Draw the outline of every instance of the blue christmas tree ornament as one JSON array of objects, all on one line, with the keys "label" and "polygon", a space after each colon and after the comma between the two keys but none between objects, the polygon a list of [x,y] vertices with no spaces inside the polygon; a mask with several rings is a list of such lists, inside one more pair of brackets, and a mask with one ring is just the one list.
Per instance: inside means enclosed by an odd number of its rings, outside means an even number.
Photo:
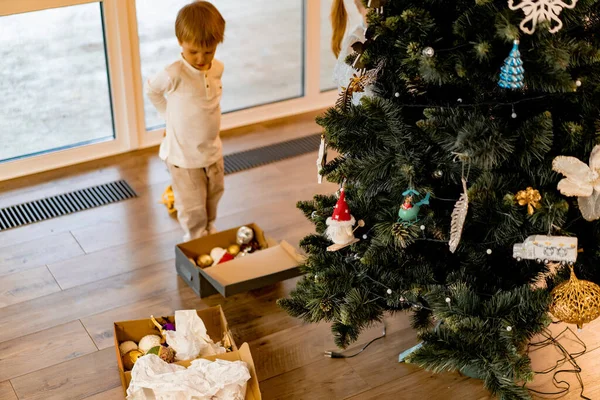
[{"label": "blue christmas tree ornament", "polygon": [[409,225],[418,221],[418,216],[420,209],[422,205],[429,205],[430,193],[426,193],[426,196],[419,201],[415,203],[415,196],[420,196],[419,192],[413,189],[409,189],[401,194],[405,197],[403,205],[400,208],[398,214],[398,222],[403,221],[409,223]]},{"label": "blue christmas tree ornament", "polygon": [[498,84],[501,88],[508,89],[520,89],[524,87],[524,70],[519,49],[519,41],[514,39],[514,44],[509,56],[505,59],[504,64],[501,68],[500,78]]}]

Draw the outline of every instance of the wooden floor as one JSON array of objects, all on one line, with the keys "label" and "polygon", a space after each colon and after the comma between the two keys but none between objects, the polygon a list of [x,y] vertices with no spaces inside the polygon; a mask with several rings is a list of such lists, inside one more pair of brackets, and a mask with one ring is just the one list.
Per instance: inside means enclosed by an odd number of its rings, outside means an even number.
[{"label": "wooden floor", "polygon": [[[388,336],[372,345],[361,355],[351,359],[331,359],[323,357],[323,351],[334,349],[327,324],[305,325],[278,309],[274,302],[294,288],[295,280],[224,299],[218,295],[201,300],[176,276],[173,246],[183,237],[180,229],[158,200],[169,180],[167,170],[151,149],[0,184],[0,207],[123,178],[139,193],[139,198],[0,233],[0,400],[29,399],[51,400],[66,399],[110,400],[123,398],[113,347],[112,322],[167,314],[176,309],[201,308],[222,304],[238,345],[247,341],[251,347],[264,399],[489,399],[479,382],[454,374],[432,375],[413,366],[397,363],[397,353],[417,342],[405,314],[387,317]],[[257,222],[273,237],[296,243],[313,227],[295,208],[296,200],[309,199],[314,193],[332,193],[336,186],[316,184],[315,153],[225,177],[226,191],[219,211],[218,228],[223,229],[250,222]],[[318,132],[311,115],[236,131],[225,139],[225,149],[228,153]],[[600,399],[600,368],[598,324],[589,324],[580,335],[587,343],[589,352],[580,359],[588,397]],[[551,366],[559,357],[554,353],[543,350],[533,353],[535,369]],[[379,334],[382,326],[375,326],[360,338],[357,347]],[[546,379],[536,381],[537,387],[551,389]],[[565,398],[579,398],[576,389]],[[578,389],[573,377],[563,376]]]}]

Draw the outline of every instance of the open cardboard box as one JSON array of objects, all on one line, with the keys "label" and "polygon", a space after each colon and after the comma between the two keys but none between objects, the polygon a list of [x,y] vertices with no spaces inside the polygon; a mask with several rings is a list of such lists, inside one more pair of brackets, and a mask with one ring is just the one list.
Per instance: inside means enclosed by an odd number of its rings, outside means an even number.
[{"label": "open cardboard box", "polygon": [[[125,393],[131,380],[131,371],[125,371],[119,349],[119,343],[130,340],[138,343],[144,336],[152,334],[161,336],[151,319],[143,319],[118,322],[114,322],[114,336],[118,367],[121,380]],[[238,350],[228,326],[227,321],[220,305],[196,311],[198,315],[202,320],[207,330],[208,335],[215,343],[220,342],[228,341],[234,351]],[[181,365],[182,361],[177,363]]]},{"label": "open cardboard box", "polygon": [[[232,361],[236,361],[240,360],[246,362],[250,373],[251,377],[247,384],[245,400],[261,400],[262,398],[261,393],[259,388],[259,384],[255,368],[249,346],[247,343],[243,343],[238,351],[230,352],[223,354],[205,357],[205,359],[213,361],[217,359]],[[188,368],[192,361],[183,361],[176,363]]]},{"label": "open cardboard box", "polygon": [[[218,355],[203,357],[206,359],[212,361],[219,359],[229,361],[243,361],[246,363],[251,376],[247,383],[245,400],[262,400],[262,397],[256,372],[249,346],[247,343],[243,343],[239,349],[234,351]],[[191,360],[190,360],[176,362],[174,363],[188,368],[191,364]],[[131,379],[129,372],[129,379],[127,382],[127,387]]]},{"label": "open cardboard box", "polygon": [[187,284],[201,297],[219,293],[225,297],[238,293],[255,289],[285,280],[300,275],[299,265],[303,259],[290,244],[284,241],[279,243],[267,237],[258,225],[252,223],[246,225],[254,230],[255,236],[260,245],[261,250],[221,264],[202,269],[189,259],[196,260],[201,254],[210,254],[211,250],[216,247],[225,248],[236,242],[236,234],[239,227],[177,245],[175,250],[176,254],[176,268],[178,273]]}]

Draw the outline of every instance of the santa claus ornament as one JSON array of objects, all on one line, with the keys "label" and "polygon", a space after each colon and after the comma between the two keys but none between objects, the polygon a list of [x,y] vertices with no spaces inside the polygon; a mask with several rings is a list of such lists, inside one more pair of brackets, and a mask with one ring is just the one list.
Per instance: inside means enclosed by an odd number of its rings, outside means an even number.
[{"label": "santa claus ornament", "polygon": [[[360,240],[354,237],[354,230],[353,228],[356,223],[355,218],[350,213],[350,211],[345,199],[345,192],[343,188],[340,191],[340,195],[332,216],[326,220],[327,227],[326,234],[329,239],[334,242],[334,245],[328,247],[327,251],[336,251],[346,247],[359,241]],[[358,223],[358,227],[364,226],[364,223],[361,219]]]}]

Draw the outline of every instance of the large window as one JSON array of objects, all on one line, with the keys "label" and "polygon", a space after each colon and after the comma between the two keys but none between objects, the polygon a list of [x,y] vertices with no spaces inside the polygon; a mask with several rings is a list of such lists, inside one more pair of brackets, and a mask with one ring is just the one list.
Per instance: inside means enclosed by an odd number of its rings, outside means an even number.
[{"label": "large window", "polygon": [[[193,0],[0,0],[0,181],[160,144],[164,125],[143,93],[143,85],[146,80],[179,58],[180,49],[174,34],[174,22],[179,8]],[[222,130],[327,108],[335,103],[337,92],[330,91],[334,60],[329,49],[330,30],[328,16],[332,0],[212,0],[227,21],[225,41],[217,50],[217,57],[224,62],[222,111]],[[356,24],[354,0],[346,0],[352,19],[351,26]]]},{"label": "large window", "polygon": [[28,12],[0,17],[0,111],[0,161],[8,160],[89,143],[114,139],[113,122],[102,15],[102,3],[95,2],[86,4]]},{"label": "large window", "polygon": [[[242,3],[238,0],[218,0],[215,4],[227,22],[225,42],[218,49],[216,57],[224,62],[225,68],[223,79],[224,92],[222,103],[222,112],[230,112],[260,105],[303,96],[303,5],[301,0],[254,0]],[[180,51],[174,32],[174,23],[177,11],[190,0],[136,0],[141,64],[141,74],[144,81],[174,61],[178,59]],[[145,126],[150,130],[164,123],[148,100],[144,98]]]}]

